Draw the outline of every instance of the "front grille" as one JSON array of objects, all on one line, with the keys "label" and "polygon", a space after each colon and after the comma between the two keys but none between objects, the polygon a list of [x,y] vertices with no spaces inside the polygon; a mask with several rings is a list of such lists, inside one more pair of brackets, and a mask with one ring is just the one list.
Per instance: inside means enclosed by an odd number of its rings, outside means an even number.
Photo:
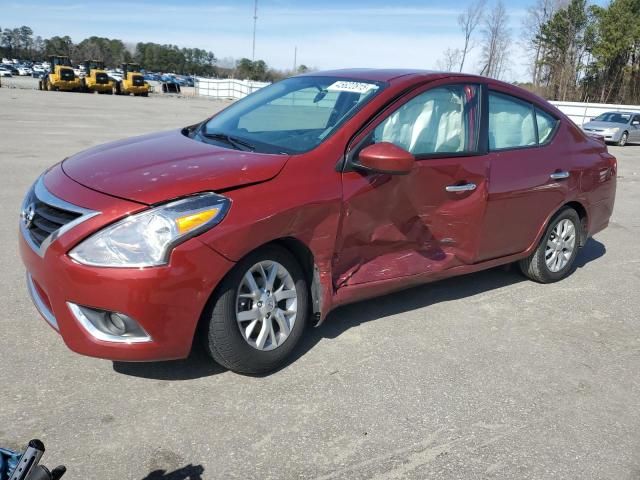
[{"label": "front grille", "polygon": [[25,212],[23,212],[23,219],[24,225],[31,240],[39,248],[47,238],[65,225],[80,217],[83,214],[66,210],[44,203],[32,192],[29,199],[25,201]]},{"label": "front grille", "polygon": [[60,76],[62,80],[69,81],[73,81],[75,77],[74,72],[72,69],[61,69],[60,72]]},{"label": "front grille", "polygon": [[140,75],[134,75],[132,79],[133,86],[140,87],[144,86],[144,77]]},{"label": "front grille", "polygon": [[96,76],[96,83],[99,84],[108,84],[109,78],[108,80],[108,75],[105,73],[97,73]]}]

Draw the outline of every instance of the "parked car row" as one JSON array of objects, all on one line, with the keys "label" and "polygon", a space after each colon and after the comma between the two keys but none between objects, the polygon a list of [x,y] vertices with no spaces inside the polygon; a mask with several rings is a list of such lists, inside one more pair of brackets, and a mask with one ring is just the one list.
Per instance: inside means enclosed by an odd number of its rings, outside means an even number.
[{"label": "parked car row", "polygon": [[20,63],[15,63],[12,61],[6,59],[2,59],[2,63],[0,65],[0,76],[27,76],[32,74],[32,62]]},{"label": "parked car row", "polygon": [[[10,77],[15,76],[31,76],[34,78],[42,79],[51,72],[51,64],[47,61],[38,63],[30,61],[20,61],[16,59],[11,59],[3,58],[0,67],[0,76]],[[195,82],[193,77],[168,73],[164,73],[146,72],[142,71],[145,81],[155,81],[163,83],[176,84],[182,87],[186,86],[193,87]],[[123,69],[121,67],[106,70],[108,77],[117,83],[123,80]],[[68,65],[73,69],[75,77],[82,78],[86,77],[89,73],[86,68],[86,64],[72,65]]]},{"label": "parked car row", "polygon": [[184,76],[173,74],[164,74],[149,72],[145,72],[144,77],[146,81],[155,81],[165,83],[172,83],[180,85],[182,87],[186,86],[191,87],[195,86],[194,78],[190,76]]}]

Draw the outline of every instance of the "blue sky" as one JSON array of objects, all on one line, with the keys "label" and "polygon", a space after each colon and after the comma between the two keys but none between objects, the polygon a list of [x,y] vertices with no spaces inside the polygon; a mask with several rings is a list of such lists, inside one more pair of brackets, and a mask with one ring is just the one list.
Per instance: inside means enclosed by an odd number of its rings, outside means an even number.
[{"label": "blue sky", "polygon": [[[463,39],[456,23],[457,17],[468,1],[381,1],[327,0],[319,1],[259,0],[256,48],[256,57],[277,68],[292,68],[294,47],[298,46],[298,62],[324,69],[357,66],[435,68],[438,59],[446,48],[461,47]],[[44,36],[69,34],[75,42],[92,35],[120,38],[126,42],[149,41],[204,48],[213,51],[217,57],[251,57],[253,0],[193,0],[181,2],[163,0],[127,2],[122,0],[100,1],[65,0],[0,0],[0,28],[30,25],[35,33]],[[526,62],[518,42],[520,27],[527,7],[533,0],[505,0],[514,39],[510,79],[526,78]],[[477,70],[479,47],[472,52],[467,71]]]}]

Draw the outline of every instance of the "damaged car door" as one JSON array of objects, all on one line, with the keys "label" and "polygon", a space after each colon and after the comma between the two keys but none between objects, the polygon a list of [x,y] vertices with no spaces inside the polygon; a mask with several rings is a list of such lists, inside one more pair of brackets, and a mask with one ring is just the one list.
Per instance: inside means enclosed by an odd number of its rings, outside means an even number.
[{"label": "damaged car door", "polygon": [[[334,288],[417,275],[428,276],[461,265],[476,262],[482,231],[482,222],[486,206],[489,165],[486,155],[486,134],[481,127],[483,86],[477,84],[453,83],[449,80],[425,85],[394,102],[356,136],[348,147],[343,175],[343,210],[333,267]],[[414,160],[410,169],[406,171],[407,155]]]}]

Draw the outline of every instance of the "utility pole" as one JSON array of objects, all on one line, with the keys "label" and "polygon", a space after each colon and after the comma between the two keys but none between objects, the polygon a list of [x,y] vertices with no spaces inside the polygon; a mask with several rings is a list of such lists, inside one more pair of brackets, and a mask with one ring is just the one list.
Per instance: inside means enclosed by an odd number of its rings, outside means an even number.
[{"label": "utility pole", "polygon": [[252,57],[252,61],[255,61],[255,53],[256,37],[257,15],[258,4],[258,0],[254,0],[254,15],[253,20],[254,18],[253,34],[253,38]]},{"label": "utility pole", "polygon": [[295,46],[294,49],[294,56],[293,69],[293,73],[295,76],[297,69],[297,46]]}]

